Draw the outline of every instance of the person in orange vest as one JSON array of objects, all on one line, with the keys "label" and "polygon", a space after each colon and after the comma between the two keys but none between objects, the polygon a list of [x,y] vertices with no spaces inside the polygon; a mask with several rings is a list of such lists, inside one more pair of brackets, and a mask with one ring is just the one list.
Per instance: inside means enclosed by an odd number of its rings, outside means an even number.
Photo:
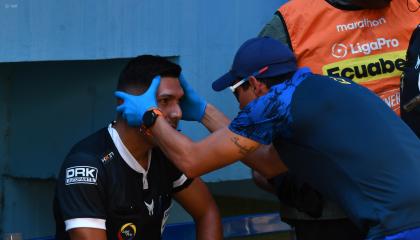
[{"label": "person in orange vest", "polygon": [[395,112],[399,114],[400,104],[399,82],[405,61],[405,55],[412,32],[420,21],[420,14],[414,12],[418,6],[418,0],[377,0],[373,1],[351,0],[316,0],[312,1],[298,0],[293,0],[280,7],[273,18],[261,31],[260,36],[268,36],[288,44],[297,56],[298,66],[309,66],[313,72],[319,74],[345,77],[367,87],[383,99]]},{"label": "person in orange vest", "polygon": [[[375,0],[371,1],[357,0],[293,0],[285,4],[278,9],[270,22],[266,24],[259,35],[268,36],[288,45],[295,53],[298,66],[308,66],[315,73],[350,78],[356,82],[369,88],[379,96],[399,115],[400,109],[399,77],[404,66],[404,55],[408,45],[411,31],[420,20],[420,14],[414,12],[418,5],[416,0]],[[270,179],[270,185],[259,173],[254,171],[253,176],[258,185],[275,192],[281,200],[280,209],[283,220],[295,226],[297,238],[301,240],[308,239],[363,239],[363,235],[334,203],[325,199],[320,203],[321,197],[313,193],[317,191],[310,187],[302,188],[293,182],[293,174],[289,172]],[[307,200],[306,206],[312,207],[317,206],[323,206],[321,217],[316,218],[300,207],[302,196]]]}]

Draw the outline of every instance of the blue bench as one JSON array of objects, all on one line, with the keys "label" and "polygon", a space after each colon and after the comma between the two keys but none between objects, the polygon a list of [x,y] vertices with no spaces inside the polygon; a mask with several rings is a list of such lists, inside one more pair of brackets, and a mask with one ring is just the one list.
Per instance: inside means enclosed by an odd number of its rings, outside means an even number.
[{"label": "blue bench", "polygon": [[[272,233],[283,232],[288,232],[292,231],[291,227],[280,220],[279,214],[275,213],[269,213],[267,214],[245,215],[231,217],[227,217],[222,219],[225,239],[226,238],[256,236],[255,235]],[[195,227],[193,222],[186,223],[168,224],[165,229],[163,236],[163,240],[191,240],[195,239]],[[29,240],[54,240],[54,237],[45,237],[43,238],[34,238]]]}]

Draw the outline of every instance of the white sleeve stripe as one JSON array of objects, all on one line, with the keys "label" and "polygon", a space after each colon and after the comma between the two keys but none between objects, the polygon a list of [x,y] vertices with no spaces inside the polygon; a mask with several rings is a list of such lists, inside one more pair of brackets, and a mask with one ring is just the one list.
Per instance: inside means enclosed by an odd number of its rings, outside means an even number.
[{"label": "white sleeve stripe", "polygon": [[173,182],[173,188],[176,188],[183,185],[187,180],[187,178],[183,173],[179,179]]},{"label": "white sleeve stripe", "polygon": [[65,230],[67,231],[71,229],[78,228],[94,228],[106,230],[105,219],[87,218],[75,218],[73,219],[65,220]]}]

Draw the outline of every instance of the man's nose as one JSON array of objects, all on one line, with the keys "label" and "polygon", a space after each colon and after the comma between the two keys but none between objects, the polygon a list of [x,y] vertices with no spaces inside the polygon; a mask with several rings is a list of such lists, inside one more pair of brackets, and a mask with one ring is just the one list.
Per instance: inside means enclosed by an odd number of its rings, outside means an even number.
[{"label": "man's nose", "polygon": [[176,119],[178,120],[182,118],[182,110],[180,106],[178,105],[180,104],[174,104],[173,107],[172,106],[169,113],[169,117],[172,119]]}]

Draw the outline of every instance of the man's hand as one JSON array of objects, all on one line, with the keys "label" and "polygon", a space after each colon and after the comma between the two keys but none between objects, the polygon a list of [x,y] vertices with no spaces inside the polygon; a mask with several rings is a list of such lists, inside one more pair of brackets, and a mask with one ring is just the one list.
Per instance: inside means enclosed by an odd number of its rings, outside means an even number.
[{"label": "man's hand", "polygon": [[183,113],[182,116],[182,120],[191,121],[196,121],[201,122],[202,119],[204,115],[207,104],[207,103],[204,98],[198,95],[185,79],[181,73],[179,80],[180,78],[180,84],[184,91],[184,96],[180,104]]},{"label": "man's hand", "polygon": [[148,110],[152,108],[157,107],[156,95],[160,82],[160,76],[156,76],[153,80],[147,91],[141,95],[132,95],[124,92],[118,91],[115,92],[115,96],[123,100],[123,103],[116,108],[117,112],[121,112],[123,117],[128,123],[131,126],[139,126],[142,124],[142,120],[144,113]]}]

